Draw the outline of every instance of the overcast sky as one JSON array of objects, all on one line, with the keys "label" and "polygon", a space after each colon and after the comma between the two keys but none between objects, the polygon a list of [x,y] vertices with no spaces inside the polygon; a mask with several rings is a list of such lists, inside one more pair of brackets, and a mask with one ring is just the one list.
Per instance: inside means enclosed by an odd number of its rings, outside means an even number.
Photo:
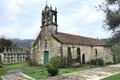
[{"label": "overcast sky", "polygon": [[[55,5],[56,6],[58,11],[58,31],[68,33],[73,34],[90,37],[97,38],[105,38],[110,37],[110,32],[106,31],[103,27],[103,21],[105,16],[103,12],[98,10],[96,7],[97,6],[104,0],[48,0],[48,5],[52,5],[54,9]],[[46,1],[44,0],[0,0],[0,37],[12,38],[27,39],[35,39],[40,31],[41,21],[41,12],[45,6],[46,5]]]}]

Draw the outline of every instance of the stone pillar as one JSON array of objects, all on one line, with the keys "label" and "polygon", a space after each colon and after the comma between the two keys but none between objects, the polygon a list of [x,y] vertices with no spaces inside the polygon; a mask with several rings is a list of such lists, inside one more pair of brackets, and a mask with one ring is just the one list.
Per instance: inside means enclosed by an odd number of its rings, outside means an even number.
[{"label": "stone pillar", "polygon": [[7,51],[5,46],[3,53],[3,62],[4,60],[3,64],[5,64],[7,61]]},{"label": "stone pillar", "polygon": [[16,63],[18,63],[17,55],[18,57],[18,55],[16,51],[15,56]]},{"label": "stone pillar", "polygon": [[17,54],[16,47],[14,47],[14,53],[15,59],[15,63],[17,63]]},{"label": "stone pillar", "polygon": [[9,65],[11,61],[10,56],[11,58],[10,53],[10,49],[8,47],[7,51],[8,49],[8,63]]}]

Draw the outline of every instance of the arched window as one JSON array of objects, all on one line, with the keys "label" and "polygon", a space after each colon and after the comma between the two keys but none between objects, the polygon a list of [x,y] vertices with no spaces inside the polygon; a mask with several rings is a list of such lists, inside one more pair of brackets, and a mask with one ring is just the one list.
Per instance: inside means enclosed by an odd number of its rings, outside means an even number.
[{"label": "arched window", "polygon": [[81,52],[79,46],[77,49],[77,63],[78,61],[80,65],[81,63]]},{"label": "arched window", "polygon": [[95,49],[95,53],[96,57],[98,54],[97,53],[97,49]]},{"label": "arched window", "polygon": [[82,57],[82,63],[85,64],[85,54],[83,54]]},{"label": "arched window", "polygon": [[68,47],[67,52],[67,65],[70,66],[72,64],[72,60],[71,49],[72,48]]}]

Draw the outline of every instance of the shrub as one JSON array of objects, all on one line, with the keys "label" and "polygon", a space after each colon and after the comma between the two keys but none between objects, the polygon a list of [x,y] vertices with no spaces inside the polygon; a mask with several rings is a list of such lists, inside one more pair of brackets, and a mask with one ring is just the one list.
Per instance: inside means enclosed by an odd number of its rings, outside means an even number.
[{"label": "shrub", "polygon": [[0,67],[3,67],[2,63],[1,65],[0,63]]},{"label": "shrub", "polygon": [[60,68],[61,60],[59,56],[55,56],[51,58],[49,62],[50,63],[45,65],[47,69],[47,73],[48,72],[50,76],[54,76],[58,74],[59,70],[58,69],[59,66]]},{"label": "shrub", "polygon": [[50,64],[46,64],[47,72],[48,72],[50,76],[54,76],[58,74],[59,71],[58,68],[57,68]]},{"label": "shrub", "polygon": [[89,62],[93,65],[103,66],[104,64],[104,60],[101,58],[97,58],[99,59],[93,59]]},{"label": "shrub", "polygon": [[56,68],[60,67],[61,61],[60,57],[59,56],[55,56],[51,58],[49,63],[52,65]]},{"label": "shrub", "polygon": [[90,62],[90,64],[95,65],[96,65],[96,59],[92,59]]},{"label": "shrub", "polygon": [[61,67],[64,68],[68,65],[67,64],[66,59],[68,58],[64,57],[62,58]]},{"label": "shrub", "polygon": [[102,58],[98,58],[100,59],[97,59],[98,63],[99,66],[103,66],[104,64],[104,60]]},{"label": "shrub", "polygon": [[106,63],[107,65],[114,64],[112,62],[108,62]]}]

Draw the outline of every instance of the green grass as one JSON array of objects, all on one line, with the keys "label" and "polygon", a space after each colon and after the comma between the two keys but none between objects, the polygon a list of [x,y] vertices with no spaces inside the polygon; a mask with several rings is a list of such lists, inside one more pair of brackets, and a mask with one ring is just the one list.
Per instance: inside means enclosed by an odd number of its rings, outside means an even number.
[{"label": "green grass", "polygon": [[59,70],[59,74],[71,73],[72,72],[81,71],[90,69],[90,67],[86,66],[82,66],[84,67],[72,68],[62,68]]},{"label": "green grass", "polygon": [[38,71],[34,70],[36,71],[32,70],[24,70],[24,73],[36,79],[40,79],[44,78],[48,76],[48,74],[46,70],[36,70]]},{"label": "green grass", "polygon": [[[0,68],[0,76],[4,75],[7,71],[15,69],[20,69],[28,65],[24,63],[20,63],[22,64],[14,64],[4,65],[4,66]],[[1,80],[1,76],[0,79]]]},{"label": "green grass", "polygon": [[[30,70],[31,69],[27,70],[28,69],[24,70],[24,73],[38,80],[38,79],[42,79],[43,78],[48,77],[48,74],[46,70],[45,69],[39,70],[32,69]],[[59,71],[59,75],[67,73],[75,72],[80,71],[87,70],[91,68],[87,66],[82,66],[84,67],[72,68],[60,68]]]},{"label": "green grass", "polygon": [[113,75],[109,77],[102,79],[103,80],[120,80],[120,72],[119,74]]}]

